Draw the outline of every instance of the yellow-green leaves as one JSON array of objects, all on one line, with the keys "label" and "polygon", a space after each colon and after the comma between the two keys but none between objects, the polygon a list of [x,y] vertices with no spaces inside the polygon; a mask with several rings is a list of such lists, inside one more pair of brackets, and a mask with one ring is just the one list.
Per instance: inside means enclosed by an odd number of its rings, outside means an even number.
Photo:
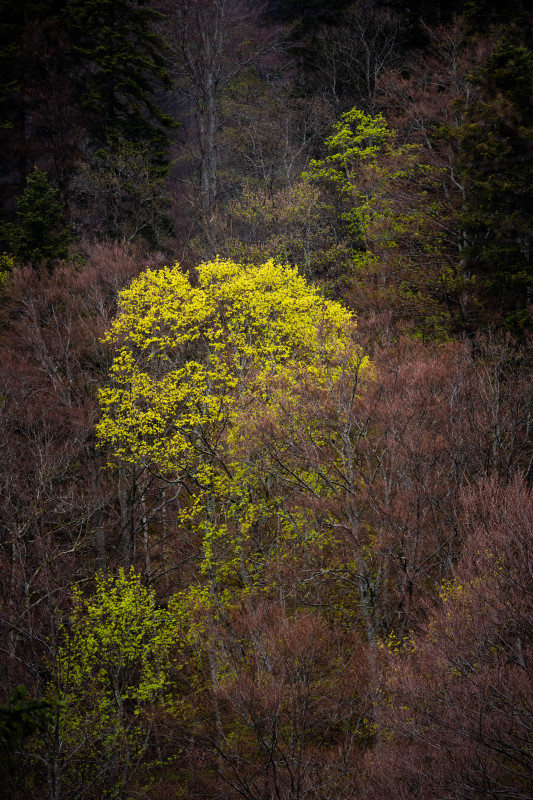
[{"label": "yellow-green leaves", "polygon": [[397,218],[397,209],[390,191],[403,180],[415,177],[415,171],[419,168],[420,148],[415,145],[397,145],[395,131],[389,128],[382,114],[371,116],[358,109],[354,108],[344,114],[334,127],[335,133],[324,141],[329,153],[323,160],[310,161],[311,170],[304,177],[332,186],[348,203],[349,207],[342,215],[353,233],[365,240],[372,226],[385,223],[393,227],[395,235],[401,233],[404,227]]},{"label": "yellow-green leaves", "polygon": [[109,444],[116,459],[144,465],[177,476],[194,472],[204,461],[211,440],[218,439],[245,394],[264,382],[264,375],[276,373],[290,365],[316,370],[317,365],[343,347],[352,322],[351,315],[337,303],[324,300],[293,267],[277,265],[270,261],[260,266],[242,266],[230,261],[217,260],[200,265],[198,287],[193,287],[178,267],[144,272],[120,297],[120,313],[107,337],[117,348],[111,372],[112,385],[99,393],[103,415],[97,429],[100,440]]},{"label": "yellow-green leaves", "polygon": [[422,147],[417,144],[400,144],[395,130],[389,128],[383,115],[371,116],[355,108],[343,114],[333,133],[325,142],[328,154],[321,160],[314,160],[304,177],[321,186],[334,202],[339,215],[356,244],[353,260],[354,277],[363,302],[374,308],[389,308],[395,313],[399,306],[417,327],[417,335],[441,335],[458,275],[450,273],[450,260],[445,241],[450,208],[442,190],[443,169],[424,162]]},{"label": "yellow-green leaves", "polygon": [[70,619],[65,644],[59,652],[62,679],[69,696],[78,696],[92,689],[96,700],[114,712],[121,712],[122,704],[128,699],[139,703],[153,699],[163,691],[168,677],[169,665],[169,653],[176,645],[176,626],[172,614],[165,609],[157,608],[154,592],[142,584],[140,577],[132,571],[129,575],[120,570],[117,577],[97,575],[95,594],[86,601],[78,590],[73,593],[74,606]]},{"label": "yellow-green leaves", "polygon": [[[174,611],[158,607],[154,592],[143,584],[139,575],[120,570],[116,576],[97,575],[94,593],[86,599],[78,589],[73,591],[73,608],[67,622],[61,626],[62,641],[53,664],[54,680],[49,687],[61,702],[55,729],[58,745],[57,758],[62,770],[62,782],[71,790],[80,785],[92,783],[103,793],[97,796],[118,796],[118,790],[132,778],[149,743],[155,705],[164,707],[171,689],[170,682],[182,641],[180,617]],[[101,772],[93,767],[96,763],[105,765]],[[110,793],[116,782],[117,795]]]},{"label": "yellow-green leaves", "polygon": [[379,114],[373,117],[356,108],[342,114],[341,120],[334,124],[334,134],[324,141],[329,153],[323,161],[311,160],[310,165],[312,169],[306,177],[322,177],[335,179],[348,192],[350,188],[349,178],[361,164],[375,162],[381,151],[385,148],[390,149],[394,139],[394,134],[389,128],[383,115]]},{"label": "yellow-green leaves", "polygon": [[[296,442],[298,429],[311,432],[314,445],[324,447],[323,421],[314,418],[322,413],[320,397],[336,407],[335,395],[347,380],[361,371],[362,354],[354,339],[355,319],[341,304],[327,300],[294,268],[269,261],[257,267],[220,259],[200,265],[194,287],[178,268],[146,271],[120,297],[120,312],[107,338],[117,347],[108,385],[100,394],[102,417],[98,426],[99,441],[108,446],[112,460],[149,469],[182,490],[179,517],[182,536],[186,530],[200,546],[201,558],[196,576],[210,583],[212,597],[218,602],[230,592],[265,586],[267,566],[273,553],[299,549],[298,542],[323,541],[312,525],[293,522],[302,515],[289,506],[269,477],[270,463],[264,447],[264,425],[273,426],[278,440],[283,428]],[[301,484],[315,495],[328,491],[324,478],[310,469]]]},{"label": "yellow-green leaves", "polygon": [[0,291],[6,283],[11,272],[14,266],[14,258],[5,252],[0,254]]}]

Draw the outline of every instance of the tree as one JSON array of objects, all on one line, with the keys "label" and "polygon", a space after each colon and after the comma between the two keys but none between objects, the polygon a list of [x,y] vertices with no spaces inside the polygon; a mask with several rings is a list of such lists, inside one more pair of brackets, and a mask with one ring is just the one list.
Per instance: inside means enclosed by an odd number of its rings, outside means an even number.
[{"label": "tree", "polygon": [[294,265],[309,279],[318,279],[328,287],[328,291],[338,295],[349,279],[353,245],[348,232],[340,229],[335,211],[320,187],[307,181],[302,180],[273,193],[266,188],[253,189],[244,187],[238,198],[229,202],[225,210],[223,231],[219,238],[223,243],[223,253],[244,262],[262,263],[267,256],[274,256],[278,262]]},{"label": "tree", "polygon": [[[251,610],[267,598],[293,606],[291,587],[303,564],[319,562],[332,539],[301,500],[306,492],[318,501],[332,489],[323,476],[330,466],[290,462],[301,485],[295,489],[279,479],[279,470],[262,457],[255,431],[260,418],[277,428],[285,423],[284,404],[294,411],[310,391],[339,392],[348,375],[364,373],[369,363],[353,339],[355,324],[351,314],[335,302],[326,300],[294,268],[269,262],[255,266],[218,260],[200,265],[195,285],[178,268],[146,271],[120,296],[120,313],[107,338],[116,346],[110,386],[101,391],[102,418],[98,425],[99,440],[108,446],[112,462],[145,469],[175,488],[181,507],[176,535],[194,543],[193,559],[176,601],[188,631],[190,681],[198,710],[190,721],[193,753],[201,749],[210,764],[213,747],[224,754],[228,768],[217,765],[225,779],[248,750],[248,733],[241,737],[242,720],[246,703],[253,703],[253,681],[249,699],[239,699],[224,678],[236,666],[229,651],[230,641],[239,649],[238,623],[231,621],[234,609],[247,602]],[[287,757],[290,763],[281,780],[284,784],[297,774],[300,782],[314,750],[313,723],[301,722],[279,747],[272,742],[272,757]],[[298,422],[319,440],[323,435],[310,404],[304,405]],[[249,730],[256,743],[250,752],[266,753],[260,739],[266,735],[262,722]],[[296,674],[283,685],[287,701],[297,688],[298,667],[286,666]],[[311,700],[303,685],[301,702],[292,703],[296,714],[304,713]],[[310,740],[306,756],[290,743],[304,735]],[[252,770],[238,768],[243,781],[256,781]],[[258,779],[270,786],[274,776],[268,767]],[[227,715],[221,692],[237,704]],[[287,662],[298,661],[299,650],[287,655]],[[285,730],[289,717],[283,714],[278,723]],[[284,428],[287,439],[295,437],[293,429]]]},{"label": "tree", "polygon": [[14,261],[13,257],[4,252],[0,256],[0,291],[6,283],[10,274],[14,267]]},{"label": "tree", "polygon": [[[531,283],[530,240],[531,192],[530,145],[532,118],[531,87],[532,61],[528,40],[531,24],[525,19],[523,26],[509,27],[502,37],[502,28],[486,28],[490,2],[483,15],[484,37],[469,35],[468,20],[456,19],[452,24],[435,29],[426,29],[428,44],[424,51],[410,57],[407,69],[382,75],[379,89],[380,102],[402,137],[421,146],[421,158],[437,170],[441,225],[444,235],[441,249],[449,263],[452,280],[446,288],[445,301],[453,315],[455,328],[472,334],[476,329],[495,323],[517,332],[530,323],[530,287]],[[476,10],[475,2],[468,7]]]},{"label": "tree", "polygon": [[215,626],[206,619],[206,630],[202,644],[209,648],[209,637],[223,646],[225,657],[216,686],[199,691],[194,685],[194,718],[191,725],[194,735],[185,745],[185,761],[191,774],[190,796],[223,792],[226,798],[252,800],[260,796],[299,800],[310,796],[323,800],[334,797],[346,800],[361,786],[363,753],[373,736],[368,716],[370,701],[367,689],[366,658],[358,632],[342,632],[327,624],[318,610],[302,610],[294,615],[278,605],[266,602],[252,609],[242,604],[230,612],[223,625]]},{"label": "tree", "polygon": [[460,168],[461,133],[471,106],[476,101],[477,91],[470,77],[487,56],[490,45],[488,41],[468,39],[463,19],[455,19],[451,24],[432,29],[424,28],[427,45],[423,50],[411,54],[404,69],[384,72],[380,78],[378,90],[379,102],[400,140],[418,145],[421,161],[433,168],[433,191],[438,199],[438,225],[442,233],[438,248],[443,263],[447,265],[447,279],[440,294],[442,304],[450,318],[453,330],[474,332],[479,314],[479,302],[476,283],[466,256],[472,238],[462,218],[467,198],[468,172]]},{"label": "tree", "polygon": [[331,115],[329,106],[318,98],[308,98],[302,95],[294,82],[282,74],[266,80],[262,70],[253,67],[231,84],[231,91],[223,96],[221,104],[222,116],[226,121],[220,135],[220,148],[223,159],[222,165],[226,186],[226,194],[239,197],[240,186],[262,189],[269,194],[293,184],[300,176],[301,172],[307,164],[311,152],[329,129]]},{"label": "tree", "polygon": [[531,325],[531,303],[533,280],[531,229],[532,195],[531,138],[533,134],[533,54],[529,48],[510,37],[503,37],[498,41],[484,63],[472,76],[478,91],[476,101],[470,104],[460,136],[461,148],[459,161],[466,187],[466,204],[461,219],[469,237],[469,245],[465,253],[469,269],[478,277],[480,298],[486,308],[485,319],[496,316],[498,323],[515,332]]},{"label": "tree", "polygon": [[184,108],[184,127],[188,133],[187,142],[193,157],[200,200],[199,217],[209,256],[214,256],[217,251],[212,235],[210,222],[220,197],[219,152],[219,137],[225,121],[221,106],[222,97],[243,73],[262,64],[268,55],[279,48],[281,37],[278,29],[267,26],[262,18],[262,8],[245,0],[199,0],[193,4],[183,0],[169,0],[161,4],[166,16],[167,39],[173,61],[173,73],[176,79],[179,99]]},{"label": "tree", "polygon": [[53,800],[69,792],[76,797],[94,797],[96,792],[113,792],[113,796],[121,796],[134,779],[154,733],[156,706],[164,704],[164,697],[169,689],[174,660],[173,655],[179,648],[177,619],[171,611],[157,606],[155,592],[142,585],[139,575],[120,570],[116,576],[96,575],[94,593],[86,599],[78,588],[73,589],[71,614],[59,632],[59,646],[48,664],[52,677],[48,689],[50,697],[60,701],[53,724],[48,725],[39,745],[34,741],[34,756],[47,765],[48,797]]},{"label": "tree", "polygon": [[18,202],[17,215],[17,222],[3,224],[2,233],[9,243],[14,257],[19,263],[37,266],[44,263],[50,269],[54,260],[67,257],[69,243],[74,239],[71,230],[63,221],[63,212],[61,204],[57,198],[57,193],[49,184],[46,173],[41,172],[36,165],[29,176],[26,190]]},{"label": "tree", "polygon": [[304,541],[320,544],[320,533],[298,518],[280,514],[280,502],[266,472],[242,451],[243,430],[238,423],[266,403],[265,412],[275,414],[281,384],[287,388],[287,403],[295,403],[297,394],[289,388],[308,382],[339,381],[343,363],[364,369],[366,361],[352,340],[353,317],[337,303],[325,300],[292,268],[268,262],[260,266],[243,266],[219,260],[200,265],[196,288],[178,268],[146,272],[121,294],[121,311],[107,338],[115,344],[116,354],[111,371],[112,385],[99,393],[103,414],[98,426],[98,437],[110,447],[113,461],[140,465],[158,474],[181,490],[182,524],[202,548],[201,572],[214,602],[219,603],[226,590],[232,593],[238,585],[249,591],[266,583],[270,559],[281,546],[298,549]]},{"label": "tree", "polygon": [[392,656],[385,690],[388,698],[383,740],[369,760],[372,766],[372,786],[368,797],[380,799],[393,793],[402,800],[415,796],[427,800],[442,797],[530,798],[533,763],[530,745],[533,729],[533,692],[531,668],[533,653],[531,560],[533,509],[531,490],[519,474],[507,486],[501,486],[493,479],[485,479],[462,491],[460,525],[464,546],[453,578],[443,583],[421,632]]},{"label": "tree", "polygon": [[324,26],[318,30],[312,40],[312,55],[314,71],[320,75],[325,90],[335,103],[342,108],[354,102],[366,109],[374,109],[376,102],[376,90],[380,74],[398,60],[399,41],[401,33],[400,19],[391,9],[390,4],[384,7],[371,0],[360,0],[343,11],[339,24]]},{"label": "tree", "polygon": [[0,706],[0,763],[4,764],[9,771],[13,768],[14,752],[19,749],[27,739],[40,730],[44,729],[53,720],[52,713],[56,705],[48,700],[37,700],[29,698],[23,687],[17,687],[5,705]]},{"label": "tree", "polygon": [[354,108],[344,114],[334,127],[334,132],[325,142],[328,153],[323,159],[311,161],[304,178],[315,181],[328,190],[336,207],[340,224],[348,231],[353,241],[353,297],[358,309],[392,309],[414,322],[421,336],[442,331],[448,312],[441,302],[453,286],[455,277],[446,258],[442,202],[438,192],[438,170],[423,162],[420,147],[414,144],[398,144],[396,132],[390,128],[382,114],[371,115]]},{"label": "tree", "polygon": [[25,115],[24,132],[15,143],[15,149],[28,165],[37,163],[45,170],[52,185],[57,188],[61,202],[70,210],[72,182],[79,166],[87,156],[87,116],[80,102],[79,91],[72,66],[72,46],[64,29],[56,19],[40,23],[35,21],[26,25],[23,40],[23,56],[25,60],[25,85],[21,87],[19,104]]},{"label": "tree", "polygon": [[165,179],[153,166],[153,151],[149,142],[133,142],[117,137],[111,146],[100,148],[89,163],[83,164],[73,185],[76,193],[78,223],[85,230],[102,238],[107,235],[113,239],[129,242],[143,240],[153,247],[167,242],[175,229],[168,215],[170,200],[165,191]]},{"label": "tree", "polygon": [[[1,315],[0,416],[0,454],[6,466],[1,475],[0,508],[0,561],[2,576],[0,583],[0,670],[3,676],[0,704],[5,703],[17,686],[24,686],[29,696],[41,699],[50,674],[49,656],[58,643],[57,623],[68,607],[71,583],[91,579],[95,571],[121,560],[121,520],[115,475],[102,469],[104,460],[95,448],[94,425],[97,409],[95,386],[102,383],[110,364],[110,351],[100,340],[115,314],[116,291],[142,269],[142,262],[126,248],[118,245],[85,246],[86,261],[63,262],[51,273],[15,266],[2,289]],[[134,497],[135,512],[126,513],[124,537],[128,536],[128,525],[144,525],[138,496]],[[21,761],[25,771],[30,771],[27,760]],[[157,573],[158,560],[152,570]]]},{"label": "tree", "polygon": [[484,34],[489,26],[507,26],[525,30],[531,19],[529,5],[523,0],[519,0],[511,5],[501,0],[460,0],[457,4],[459,11],[464,19],[469,34],[474,35]]},{"label": "tree", "polygon": [[66,11],[67,28],[81,67],[79,76],[83,89],[83,103],[90,116],[90,132],[95,145],[111,145],[120,136],[127,141],[152,143],[154,165],[164,166],[168,147],[167,130],[174,125],[173,121],[161,108],[157,100],[157,92],[160,87],[169,88],[170,82],[164,54],[164,44],[154,29],[155,21],[160,18],[148,2],[135,0],[69,0]]},{"label": "tree", "polygon": [[[77,113],[72,107],[71,84],[69,79],[68,58],[69,49],[60,20],[67,0],[23,0],[15,7],[3,0],[0,4],[0,71],[3,77],[0,93],[0,147],[2,151],[2,200],[11,211],[14,197],[36,161],[42,165],[42,154],[53,152],[52,162],[57,156],[61,173],[79,148],[81,136],[73,123]],[[54,166],[47,157],[45,168],[56,177]],[[59,179],[56,186],[63,188]]]}]

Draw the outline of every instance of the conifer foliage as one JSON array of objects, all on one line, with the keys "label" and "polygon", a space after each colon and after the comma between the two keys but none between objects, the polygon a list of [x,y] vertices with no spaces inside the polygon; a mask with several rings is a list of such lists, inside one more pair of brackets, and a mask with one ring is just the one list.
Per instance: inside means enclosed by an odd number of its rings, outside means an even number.
[{"label": "conifer foliage", "polygon": [[27,188],[18,202],[16,222],[3,224],[1,232],[9,244],[10,249],[18,263],[36,266],[43,264],[50,268],[54,260],[66,257],[69,245],[73,238],[71,228],[64,222],[64,210],[57,196],[57,192],[50,185],[45,174],[36,166],[28,177]]},{"label": "conifer foliage", "polygon": [[70,0],[67,11],[67,23],[74,50],[83,71],[83,103],[90,115],[90,128],[96,144],[108,144],[120,136],[133,141],[150,141],[154,150],[154,157],[164,157],[168,141],[164,131],[173,125],[171,118],[163,112],[157,101],[157,89],[170,83],[166,68],[162,42],[153,29],[154,21],[158,16],[149,3],[130,0]]}]

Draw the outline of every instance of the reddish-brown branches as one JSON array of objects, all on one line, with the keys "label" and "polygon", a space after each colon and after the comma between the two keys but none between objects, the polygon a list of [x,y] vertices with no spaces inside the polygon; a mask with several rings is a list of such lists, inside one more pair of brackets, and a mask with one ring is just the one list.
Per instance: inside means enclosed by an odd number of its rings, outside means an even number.
[{"label": "reddish-brown branches", "polygon": [[531,492],[519,475],[508,485],[500,488],[495,478],[485,479],[462,492],[459,530],[463,543],[462,555],[453,579],[442,584],[439,607],[432,611],[427,629],[413,641],[408,658],[392,657],[389,671],[386,736],[373,758],[381,767],[373,772],[374,787],[368,795],[373,798],[389,798],[392,784],[397,798],[443,798],[529,798],[533,769],[530,743],[533,735],[533,687],[531,678],[533,663],[533,505]]}]

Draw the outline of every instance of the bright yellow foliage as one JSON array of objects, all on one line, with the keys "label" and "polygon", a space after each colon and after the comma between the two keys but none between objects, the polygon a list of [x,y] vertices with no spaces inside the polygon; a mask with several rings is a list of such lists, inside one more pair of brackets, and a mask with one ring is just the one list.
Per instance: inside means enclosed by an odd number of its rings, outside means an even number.
[{"label": "bright yellow foliage", "polygon": [[243,404],[243,396],[266,386],[267,375],[290,369],[296,374],[303,369],[318,374],[346,347],[353,321],[351,314],[338,303],[324,300],[293,267],[276,265],[272,260],[261,266],[241,266],[229,261],[218,260],[200,265],[198,286],[194,288],[178,266],[145,272],[120,294],[120,313],[106,338],[117,347],[111,372],[112,385],[99,393],[103,414],[97,430],[100,440],[111,445],[115,458],[150,465],[171,473],[204,471],[210,436],[227,426],[236,407]]},{"label": "bright yellow foliage", "polygon": [[[265,474],[250,455],[253,443],[248,440],[259,419],[278,425],[291,409],[295,427],[309,429],[319,443],[323,437],[320,424],[309,417],[303,398],[307,390],[332,393],[352,369],[360,372],[362,359],[354,340],[355,320],[339,303],[327,300],[292,267],[268,261],[260,266],[238,264],[220,259],[199,265],[197,285],[193,285],[178,266],[145,272],[120,294],[119,314],[106,338],[117,348],[111,371],[111,385],[100,392],[102,417],[97,429],[100,442],[108,445],[114,461],[143,466],[188,489],[180,522],[201,535],[204,559],[199,572],[219,585],[259,585],[270,547],[258,541],[258,530],[276,531],[276,553],[280,554],[279,530],[292,549],[296,546],[294,539],[320,541],[321,534],[292,514],[292,534],[279,522],[282,502],[264,489]],[[314,493],[321,492],[325,480],[312,473],[304,478]]]}]

